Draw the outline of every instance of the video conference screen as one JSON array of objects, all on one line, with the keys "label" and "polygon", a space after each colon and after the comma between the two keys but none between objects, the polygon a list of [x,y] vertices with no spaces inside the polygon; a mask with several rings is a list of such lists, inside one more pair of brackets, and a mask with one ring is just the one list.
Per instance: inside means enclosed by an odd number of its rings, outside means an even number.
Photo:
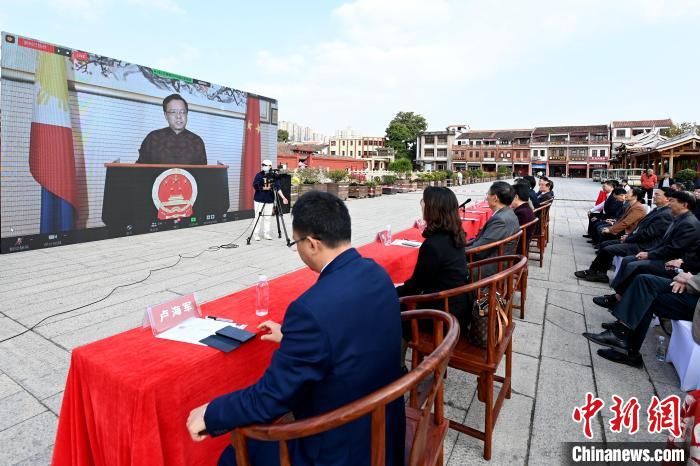
[{"label": "video conference screen", "polygon": [[1,251],[5,253],[227,221],[252,215],[252,180],[263,159],[276,160],[277,101],[194,78],[3,32],[0,65],[0,179]]}]

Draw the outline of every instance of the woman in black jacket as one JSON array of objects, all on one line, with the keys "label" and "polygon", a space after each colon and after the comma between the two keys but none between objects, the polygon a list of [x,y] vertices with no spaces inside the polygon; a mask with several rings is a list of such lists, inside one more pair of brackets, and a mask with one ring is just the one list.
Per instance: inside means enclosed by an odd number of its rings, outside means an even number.
[{"label": "woman in black jacket", "polygon": [[[465,251],[466,237],[459,214],[457,198],[450,189],[438,187],[429,187],[424,190],[421,205],[426,226],[423,235],[425,239],[420,248],[416,265],[412,277],[396,289],[400,297],[404,296],[433,293],[461,286],[468,283],[468,271]],[[459,321],[463,332],[467,330],[471,315],[470,308],[470,298],[466,295],[460,295],[449,299],[449,310]],[[422,308],[443,309],[442,301],[421,303]]]}]

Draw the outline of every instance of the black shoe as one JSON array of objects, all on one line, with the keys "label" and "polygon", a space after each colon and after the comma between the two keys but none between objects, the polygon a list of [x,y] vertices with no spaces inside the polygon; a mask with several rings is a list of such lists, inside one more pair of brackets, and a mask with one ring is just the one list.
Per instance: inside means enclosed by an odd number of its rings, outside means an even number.
[{"label": "black shoe", "polygon": [[628,346],[627,341],[616,336],[612,330],[606,330],[598,334],[593,333],[589,332],[584,332],[582,335],[590,341],[608,347],[621,349],[627,352]]},{"label": "black shoe", "polygon": [[583,270],[579,271],[575,271],[574,274],[577,278],[585,279],[589,274],[591,272],[588,270]]},{"label": "black shoe", "polygon": [[588,241],[587,239],[587,243],[589,243],[596,244],[594,240],[593,239],[589,239]]},{"label": "black shoe", "polygon": [[622,353],[613,349],[607,348],[609,349],[598,349],[597,352],[598,355],[607,360],[614,362],[628,365],[632,367],[638,368],[642,368],[644,364],[641,356],[639,353],[629,354]]},{"label": "black shoe", "polygon": [[593,303],[597,305],[608,309],[612,309],[618,302],[614,294],[606,295],[595,297],[593,297]]},{"label": "black shoe", "polygon": [[607,274],[604,272],[600,272],[596,271],[590,272],[589,270],[589,272],[586,276],[582,277],[581,278],[586,281],[593,282],[597,282],[604,283],[608,284],[609,282]]},{"label": "black shoe", "polygon": [[612,330],[612,329],[617,327],[618,324],[616,320],[615,322],[605,322],[601,324],[601,327],[606,330]]},{"label": "black shoe", "polygon": [[582,235],[583,238],[591,238],[591,236],[587,234]]}]

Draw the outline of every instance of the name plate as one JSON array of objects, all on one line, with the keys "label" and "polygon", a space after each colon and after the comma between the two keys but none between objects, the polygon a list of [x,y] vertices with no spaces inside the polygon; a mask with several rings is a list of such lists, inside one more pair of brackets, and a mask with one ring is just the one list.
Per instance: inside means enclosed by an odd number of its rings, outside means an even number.
[{"label": "name plate", "polygon": [[195,292],[160,304],[148,307],[145,314],[143,328],[150,327],[155,336],[179,324],[192,317],[201,318],[201,310],[196,297]]}]

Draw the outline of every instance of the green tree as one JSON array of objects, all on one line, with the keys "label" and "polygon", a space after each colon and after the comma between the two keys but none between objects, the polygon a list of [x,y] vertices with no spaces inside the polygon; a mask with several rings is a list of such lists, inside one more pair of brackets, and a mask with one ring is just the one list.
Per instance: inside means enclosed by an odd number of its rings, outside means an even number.
[{"label": "green tree", "polygon": [[415,160],[416,156],[415,142],[419,134],[427,129],[427,121],[423,116],[412,112],[398,112],[391,121],[386,129],[387,146],[393,148],[399,158],[404,158],[410,160]]},{"label": "green tree", "polygon": [[677,125],[672,123],[671,127],[668,129],[663,131],[662,134],[669,137],[674,137],[682,134],[688,131],[695,126],[695,123],[686,122],[682,122]]},{"label": "green tree", "polygon": [[288,142],[289,138],[289,134],[287,130],[282,130],[281,128],[277,133],[277,142]]},{"label": "green tree", "polygon": [[406,158],[397,158],[395,161],[390,163],[388,167],[390,171],[396,172],[397,174],[404,175],[412,171],[412,164],[410,160]]}]

